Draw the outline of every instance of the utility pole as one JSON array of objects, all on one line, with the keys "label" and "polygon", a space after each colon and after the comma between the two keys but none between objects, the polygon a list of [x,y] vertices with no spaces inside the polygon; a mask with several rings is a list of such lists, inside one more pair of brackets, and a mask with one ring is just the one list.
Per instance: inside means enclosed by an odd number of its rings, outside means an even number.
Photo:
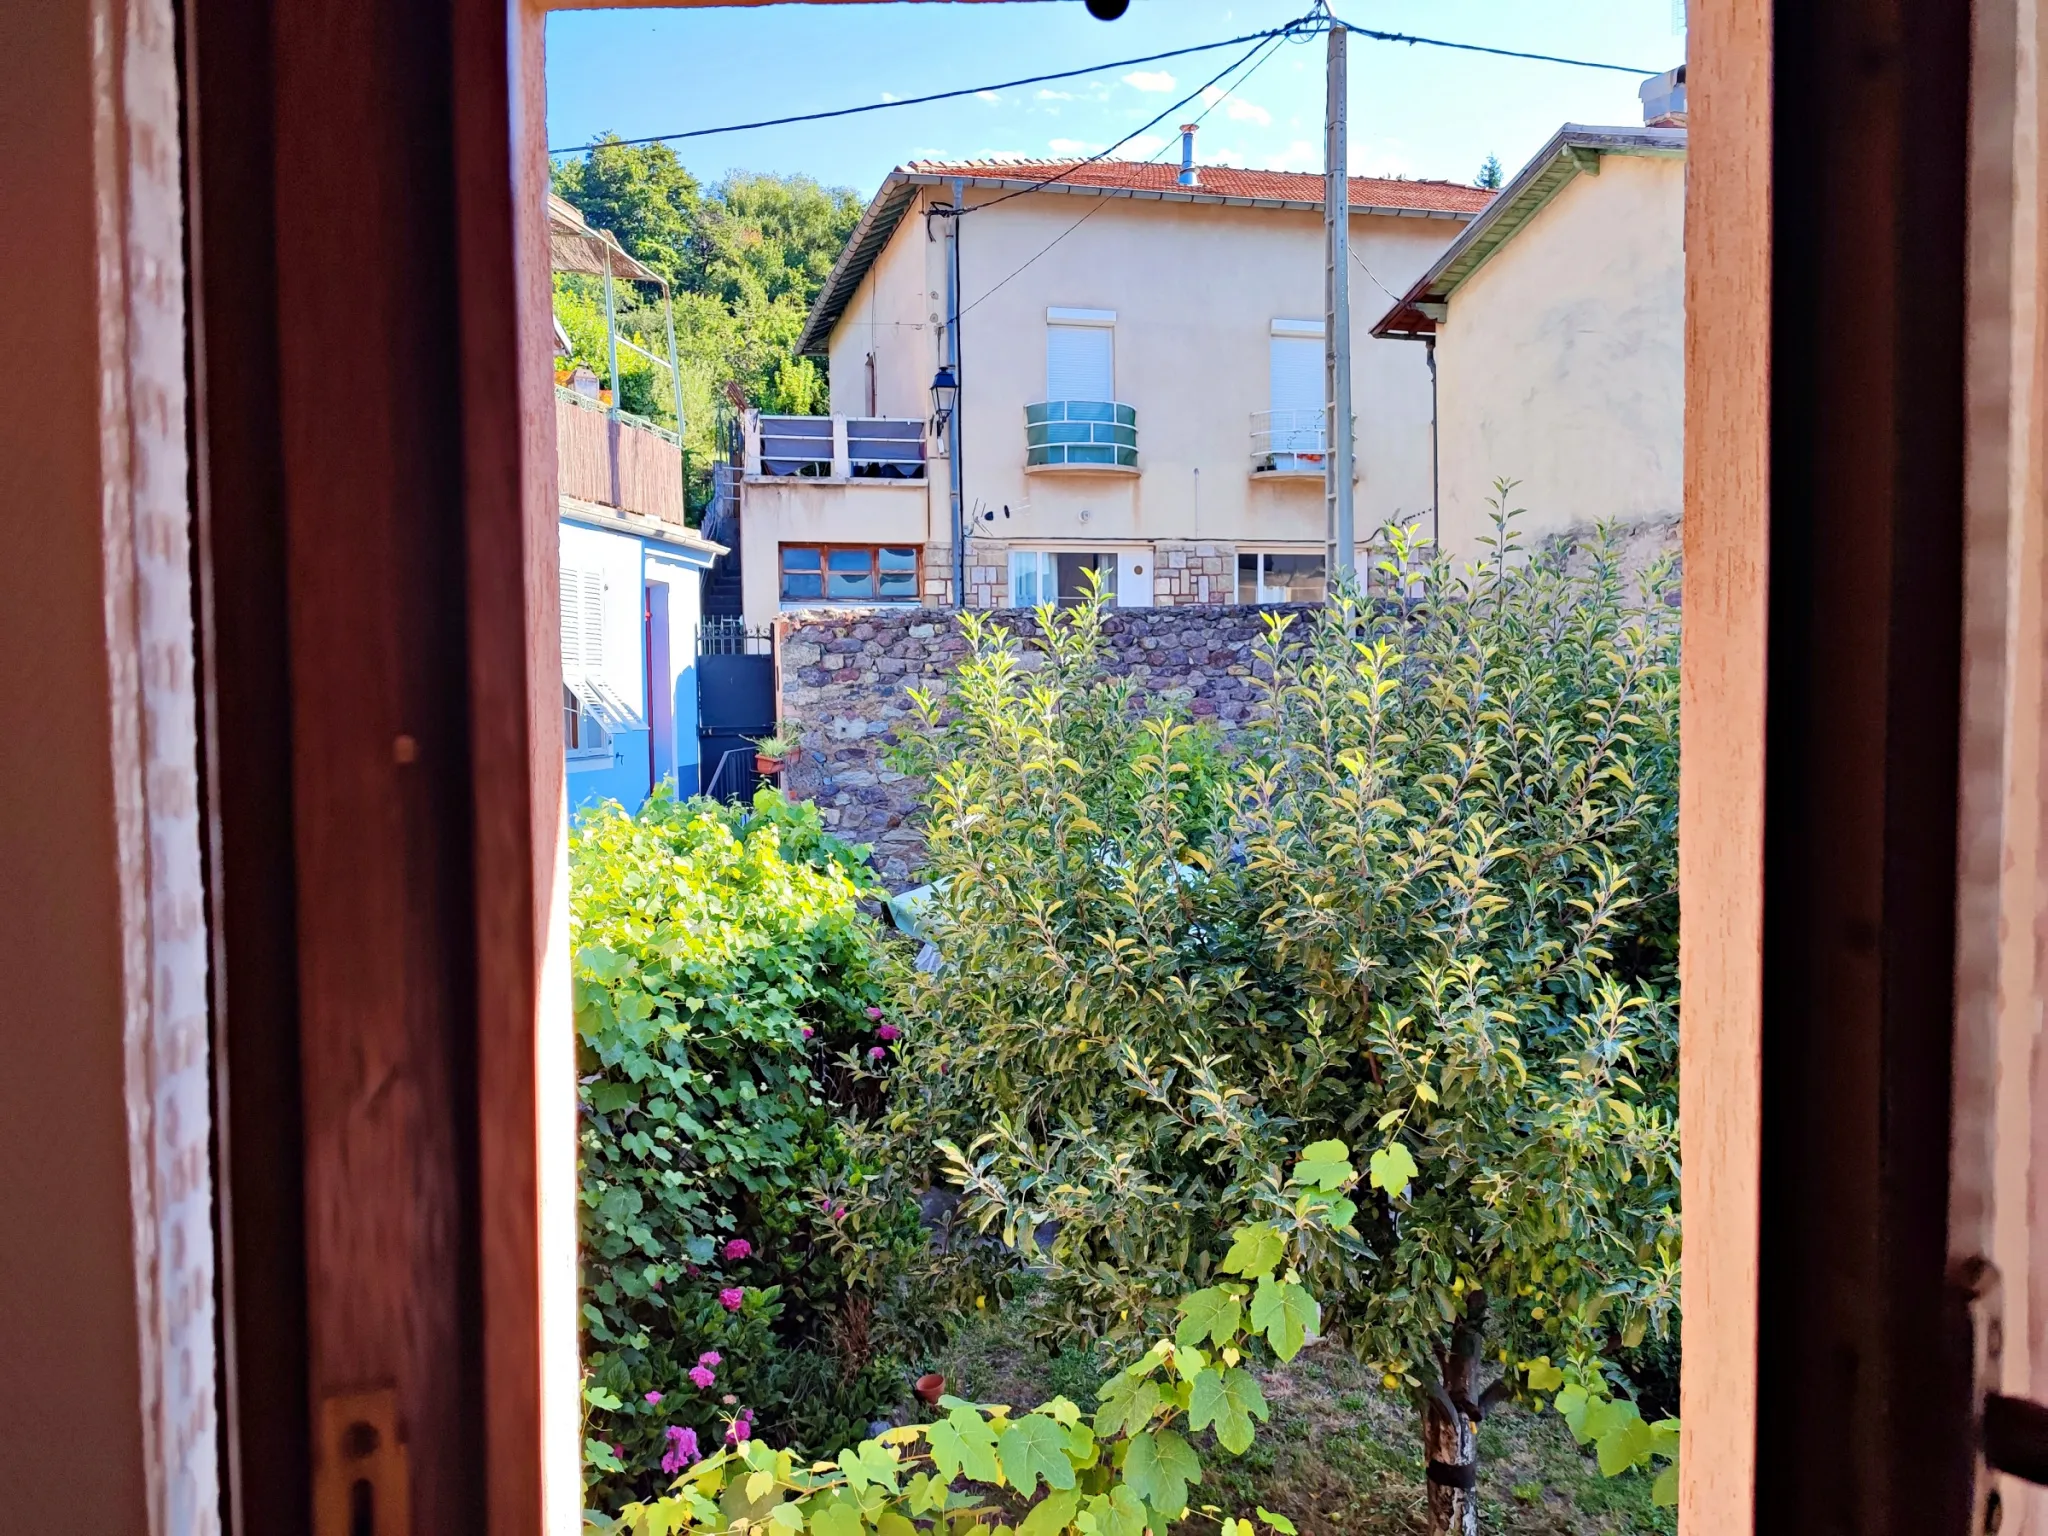
[{"label": "utility pole", "polygon": [[1326,168],[1326,310],[1325,319],[1326,413],[1325,474],[1326,484],[1326,570],[1331,583],[1356,577],[1351,342],[1349,311],[1348,83],[1345,27],[1332,20],[1327,33]]},{"label": "utility pole", "polygon": [[[952,594],[954,608],[965,609],[966,541],[961,443],[960,403],[964,396],[964,387],[956,394],[955,405],[948,422],[950,528],[953,573]],[[961,378],[959,228],[965,205],[964,179],[953,180],[952,210],[945,222],[946,316],[945,360],[956,382]]]}]

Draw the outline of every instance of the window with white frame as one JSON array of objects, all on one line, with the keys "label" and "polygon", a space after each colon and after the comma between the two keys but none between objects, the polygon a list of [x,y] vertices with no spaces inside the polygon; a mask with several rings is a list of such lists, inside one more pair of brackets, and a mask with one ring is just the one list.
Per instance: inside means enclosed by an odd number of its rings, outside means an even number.
[{"label": "window with white frame", "polygon": [[611,740],[592,708],[591,687],[602,679],[604,663],[604,580],[601,570],[575,567],[565,562],[560,570],[561,644],[563,680],[563,724],[566,749],[571,753],[608,750]]},{"label": "window with white frame", "polygon": [[1114,312],[1054,307],[1047,311],[1046,401],[1114,402]]},{"label": "window with white frame", "polygon": [[1324,600],[1326,589],[1325,557],[1320,553],[1241,552],[1238,557],[1238,601],[1248,605],[1303,603],[1319,603]]},{"label": "window with white frame", "polygon": [[1097,572],[1105,597],[1112,603],[1116,601],[1119,557],[1115,552],[1091,552],[1015,549],[1009,550],[1009,606],[1029,609],[1046,603],[1065,604],[1080,602],[1090,594],[1089,572]]}]

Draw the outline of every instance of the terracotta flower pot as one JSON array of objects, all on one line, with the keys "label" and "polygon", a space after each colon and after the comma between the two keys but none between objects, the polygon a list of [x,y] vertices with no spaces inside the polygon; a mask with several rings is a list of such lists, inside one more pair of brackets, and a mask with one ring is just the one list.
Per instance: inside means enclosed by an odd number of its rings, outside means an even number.
[{"label": "terracotta flower pot", "polygon": [[783,765],[783,759],[758,752],[755,756],[755,765],[757,773],[764,775],[773,775],[779,772]]},{"label": "terracotta flower pot", "polygon": [[919,1399],[928,1405],[935,1406],[945,1392],[946,1378],[940,1374],[933,1373],[921,1376],[915,1384],[914,1390]]}]

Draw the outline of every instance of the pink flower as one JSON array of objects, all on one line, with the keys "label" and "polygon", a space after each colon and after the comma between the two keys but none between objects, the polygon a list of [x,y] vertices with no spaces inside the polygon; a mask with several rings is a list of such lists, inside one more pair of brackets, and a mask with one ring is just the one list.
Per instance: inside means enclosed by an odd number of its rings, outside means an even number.
[{"label": "pink flower", "polygon": [[700,1357],[698,1364],[708,1367],[716,1367],[722,1363],[722,1357],[719,1352],[714,1350],[704,1352]]},{"label": "pink flower", "polygon": [[648,1391],[644,1396],[644,1400],[651,1405],[658,1405],[663,1399],[663,1394],[658,1391]]},{"label": "pink flower", "polygon": [[714,1372],[709,1368],[701,1364],[691,1368],[687,1374],[693,1383],[700,1389],[708,1389],[714,1384],[715,1378]]},{"label": "pink flower", "polygon": [[615,1442],[611,1447],[614,1457],[623,1460],[625,1453],[624,1445]]},{"label": "pink flower", "polygon": [[876,1046],[870,1049],[869,1055],[871,1060],[875,1061],[879,1061],[885,1058],[886,1052],[885,1048],[881,1046]]},{"label": "pink flower", "polygon": [[807,1040],[814,1037],[815,1031],[811,1026],[804,1026],[801,1031],[802,1037]]},{"label": "pink flower", "polygon": [[877,1037],[884,1042],[893,1042],[901,1038],[902,1032],[898,1027],[891,1024],[883,1024],[876,1031]]},{"label": "pink flower", "polygon": [[717,1294],[721,1305],[729,1311],[738,1311],[746,1301],[744,1289],[733,1287],[723,1289]]},{"label": "pink flower", "polygon": [[751,1243],[745,1239],[736,1238],[725,1244],[724,1255],[728,1261],[737,1261],[747,1259],[752,1253]]},{"label": "pink flower", "polygon": [[669,1426],[665,1431],[669,1448],[661,1463],[663,1473],[676,1475],[702,1459],[698,1439],[693,1429],[680,1426]]},{"label": "pink flower", "polygon": [[726,1444],[735,1445],[745,1442],[751,1438],[753,1414],[752,1408],[746,1408],[732,1421],[726,1433]]},{"label": "pink flower", "polygon": [[883,1016],[883,1010],[878,1006],[870,1006],[865,1010],[866,1014],[869,1019],[879,1021]]}]

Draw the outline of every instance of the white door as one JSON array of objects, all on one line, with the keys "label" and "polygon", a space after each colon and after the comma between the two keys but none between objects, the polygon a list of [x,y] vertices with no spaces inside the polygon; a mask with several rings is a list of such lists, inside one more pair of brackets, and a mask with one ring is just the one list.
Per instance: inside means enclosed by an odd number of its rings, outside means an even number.
[{"label": "white door", "polygon": [[1113,328],[1108,326],[1050,323],[1047,329],[1047,401],[1063,400],[1109,402],[1114,400]]},{"label": "white door", "polygon": [[1147,549],[1118,551],[1114,557],[1116,575],[1114,585],[1117,605],[1121,608],[1148,608],[1153,606],[1153,552]]}]

